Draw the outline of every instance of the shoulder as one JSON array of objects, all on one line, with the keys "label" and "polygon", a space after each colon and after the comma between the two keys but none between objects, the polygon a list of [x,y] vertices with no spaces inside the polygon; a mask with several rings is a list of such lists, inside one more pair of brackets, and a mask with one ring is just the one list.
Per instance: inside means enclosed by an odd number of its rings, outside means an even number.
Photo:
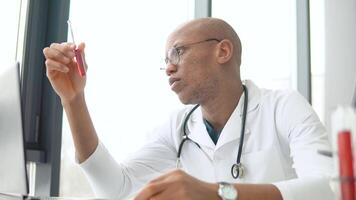
[{"label": "shoulder", "polygon": [[251,98],[251,101],[255,102],[261,106],[263,107],[284,108],[289,105],[294,105],[298,107],[301,106],[307,106],[308,108],[309,104],[308,101],[298,92],[294,90],[290,89],[282,89],[274,90],[270,89],[260,88],[255,84],[251,81],[247,80],[249,81],[244,81],[248,89],[249,94],[249,98]]},{"label": "shoulder", "polygon": [[278,129],[283,132],[288,133],[292,132],[293,130],[297,130],[308,127],[312,129],[319,130],[323,133],[324,128],[318,116],[306,98],[297,91],[291,89],[277,90],[269,90],[261,89],[261,107],[266,111],[270,112],[271,117],[275,118],[275,123]]},{"label": "shoulder", "polygon": [[298,104],[302,104],[305,106],[307,106],[309,104],[305,98],[298,92],[294,90],[289,89],[286,89],[282,90],[263,90],[262,98],[263,100],[274,104],[277,106],[283,107],[288,105],[289,104],[294,104],[292,105]]},{"label": "shoulder", "polygon": [[314,120],[318,120],[317,116],[310,104],[299,92],[291,89],[281,89],[275,90],[260,88],[254,84],[249,80],[246,85],[247,85],[252,98],[251,102],[257,102],[259,107],[259,111],[275,119],[277,123],[281,122],[294,124],[295,123],[301,122],[306,119],[311,118]]},{"label": "shoulder", "polygon": [[287,118],[296,122],[300,122],[307,118],[311,116],[311,115],[316,116],[316,114],[310,104],[305,97],[301,95],[298,91],[289,89],[287,90],[278,90],[266,92],[265,97],[266,101],[273,105],[275,110],[276,118],[285,122]]},{"label": "shoulder", "polygon": [[280,114],[286,117],[292,115],[297,118],[303,118],[307,115],[309,115],[313,113],[314,112],[310,104],[306,99],[305,97],[301,95],[298,91],[287,89],[289,90],[276,90],[271,92],[267,95],[266,96],[267,99],[270,99],[270,101],[274,102],[277,113],[275,114]]}]

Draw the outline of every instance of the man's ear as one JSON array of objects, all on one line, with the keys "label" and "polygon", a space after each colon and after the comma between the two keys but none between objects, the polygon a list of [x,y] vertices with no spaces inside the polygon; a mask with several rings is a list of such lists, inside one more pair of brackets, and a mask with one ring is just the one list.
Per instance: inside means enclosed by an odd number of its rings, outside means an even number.
[{"label": "man's ear", "polygon": [[234,51],[232,42],[230,40],[224,39],[218,44],[217,49],[217,62],[221,64],[223,64],[229,61],[230,61],[231,58],[233,54],[233,50]]}]

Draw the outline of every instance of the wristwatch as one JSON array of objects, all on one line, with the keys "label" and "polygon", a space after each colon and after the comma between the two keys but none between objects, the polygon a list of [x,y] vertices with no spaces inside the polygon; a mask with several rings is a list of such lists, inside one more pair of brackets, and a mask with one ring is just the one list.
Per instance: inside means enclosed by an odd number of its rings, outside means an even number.
[{"label": "wristwatch", "polygon": [[234,186],[235,185],[225,182],[220,182],[218,183],[219,185],[218,194],[221,198],[223,200],[237,200],[238,196],[238,192]]}]

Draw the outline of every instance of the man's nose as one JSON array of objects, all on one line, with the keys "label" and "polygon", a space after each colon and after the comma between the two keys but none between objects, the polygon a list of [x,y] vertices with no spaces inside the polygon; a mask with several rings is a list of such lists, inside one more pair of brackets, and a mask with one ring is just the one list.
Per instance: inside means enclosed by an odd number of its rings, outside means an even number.
[{"label": "man's nose", "polygon": [[177,65],[171,64],[173,63],[168,62],[165,69],[166,71],[167,76],[170,76],[177,71]]}]

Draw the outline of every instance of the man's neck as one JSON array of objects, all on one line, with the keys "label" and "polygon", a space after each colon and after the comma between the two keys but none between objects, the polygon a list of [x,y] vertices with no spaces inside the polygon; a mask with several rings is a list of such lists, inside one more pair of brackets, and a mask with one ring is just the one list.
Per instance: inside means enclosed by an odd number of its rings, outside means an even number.
[{"label": "man's neck", "polygon": [[220,93],[215,96],[208,101],[201,105],[203,117],[213,126],[216,131],[221,131],[227,122],[233,112],[237,106],[241,96],[243,92],[243,89],[241,81],[238,82],[227,87],[224,87],[224,89],[220,91]]}]

